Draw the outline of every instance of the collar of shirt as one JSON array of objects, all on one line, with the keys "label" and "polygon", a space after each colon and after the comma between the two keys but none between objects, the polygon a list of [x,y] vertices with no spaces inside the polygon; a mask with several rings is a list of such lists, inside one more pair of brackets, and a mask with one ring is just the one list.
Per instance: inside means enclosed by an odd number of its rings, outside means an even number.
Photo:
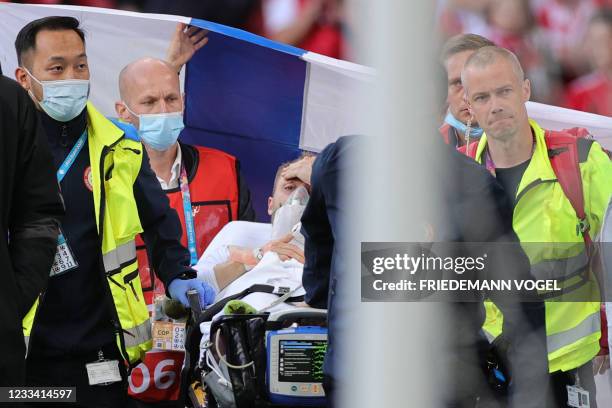
[{"label": "collar of shirt", "polygon": [[182,162],[182,156],[181,149],[180,145],[177,145],[177,151],[176,158],[171,168],[171,173],[169,181],[166,183],[162,178],[158,177],[157,178],[160,183],[162,189],[167,190],[177,188],[179,185],[179,180]]},{"label": "collar of shirt", "polygon": [[59,146],[71,148],[87,127],[87,109],[85,108],[77,117],[67,122],[60,122],[50,117],[44,111],[39,111],[39,115],[48,140],[51,146]]}]

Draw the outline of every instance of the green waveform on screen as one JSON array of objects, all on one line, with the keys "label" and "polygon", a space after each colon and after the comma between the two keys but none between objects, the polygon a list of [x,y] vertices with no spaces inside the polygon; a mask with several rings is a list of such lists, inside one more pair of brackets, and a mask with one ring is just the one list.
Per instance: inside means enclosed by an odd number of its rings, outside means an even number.
[{"label": "green waveform on screen", "polygon": [[317,345],[314,349],[313,356],[313,369],[312,371],[313,375],[313,379],[318,382],[323,382],[323,366],[327,345],[326,343]]}]

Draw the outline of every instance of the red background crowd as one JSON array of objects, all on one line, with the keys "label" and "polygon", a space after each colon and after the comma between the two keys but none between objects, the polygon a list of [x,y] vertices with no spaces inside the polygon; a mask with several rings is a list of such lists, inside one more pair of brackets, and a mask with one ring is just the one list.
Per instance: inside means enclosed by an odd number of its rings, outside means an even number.
[{"label": "red background crowd", "polygon": [[[512,51],[518,56],[532,85],[532,99],[536,101],[604,115],[612,117],[612,0],[437,0],[435,20],[437,30],[443,41],[456,34],[469,32],[479,34]],[[87,0],[73,1],[51,0],[30,0],[23,2],[46,4],[68,4],[190,16],[236,27],[285,43],[332,57],[351,60],[349,23],[347,25],[346,0],[210,0],[193,1],[185,0]]]}]

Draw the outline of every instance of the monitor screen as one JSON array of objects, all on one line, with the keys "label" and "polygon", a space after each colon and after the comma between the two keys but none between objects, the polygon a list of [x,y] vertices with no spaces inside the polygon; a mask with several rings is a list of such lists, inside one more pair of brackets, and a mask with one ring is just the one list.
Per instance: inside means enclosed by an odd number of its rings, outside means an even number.
[{"label": "monitor screen", "polygon": [[317,383],[322,383],[323,379],[323,363],[327,345],[327,340],[279,340],[279,360],[278,364],[279,382],[286,382]]}]

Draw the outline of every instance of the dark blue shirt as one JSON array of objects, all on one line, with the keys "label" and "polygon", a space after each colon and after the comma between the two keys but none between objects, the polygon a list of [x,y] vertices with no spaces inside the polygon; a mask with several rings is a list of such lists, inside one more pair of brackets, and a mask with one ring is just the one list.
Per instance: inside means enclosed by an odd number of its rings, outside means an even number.
[{"label": "dark blue shirt", "polygon": [[[100,244],[95,219],[93,194],[86,185],[84,175],[90,165],[88,144],[86,143],[60,184],[66,207],[66,215],[61,227],[71,252],[78,266],[63,273],[50,278],[47,289],[37,316],[32,337],[33,352],[39,352],[50,356],[68,354],[78,355],[115,341],[111,313],[105,291],[105,284],[101,267],[101,257]],[[77,118],[62,125],[44,114],[41,115],[53,155],[55,168],[59,168],[79,137],[87,127],[85,109]]]}]

